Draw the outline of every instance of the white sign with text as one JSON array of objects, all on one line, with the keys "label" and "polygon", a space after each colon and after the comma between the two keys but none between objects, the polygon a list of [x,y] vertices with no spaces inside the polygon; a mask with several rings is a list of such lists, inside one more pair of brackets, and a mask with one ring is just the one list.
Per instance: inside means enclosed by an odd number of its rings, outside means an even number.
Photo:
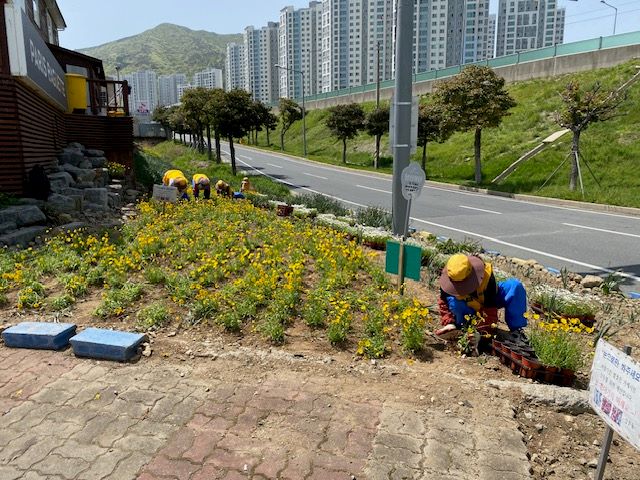
[{"label": "white sign with text", "polygon": [[173,203],[177,202],[178,196],[178,189],[172,186],[154,185],[153,190],[153,199],[155,200]]},{"label": "white sign with text", "polygon": [[608,425],[622,437],[640,451],[640,365],[629,356],[600,338],[598,342],[593,363],[589,388],[589,402],[596,413],[603,418]]}]

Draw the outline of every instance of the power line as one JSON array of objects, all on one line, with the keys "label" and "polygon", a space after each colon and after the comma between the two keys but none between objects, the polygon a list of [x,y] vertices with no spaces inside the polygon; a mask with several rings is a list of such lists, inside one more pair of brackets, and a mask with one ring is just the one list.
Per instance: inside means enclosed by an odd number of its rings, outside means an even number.
[{"label": "power line", "polygon": [[[616,13],[610,13],[612,14],[608,14],[600,16],[576,21],[572,22],[566,22],[564,26],[569,25],[580,23],[589,22],[595,20],[614,17]],[[626,11],[618,12],[618,14],[629,13],[640,11],[640,8],[637,9],[627,10]]]},{"label": "power line", "polygon": [[[565,18],[572,18],[580,16],[592,14],[597,12],[603,9],[599,9],[597,8],[590,11],[582,11],[582,12],[569,15],[565,15]],[[614,5],[614,6],[618,8],[626,5],[633,4],[637,4],[637,0],[633,0],[627,2]],[[566,5],[565,8],[567,8]]]}]

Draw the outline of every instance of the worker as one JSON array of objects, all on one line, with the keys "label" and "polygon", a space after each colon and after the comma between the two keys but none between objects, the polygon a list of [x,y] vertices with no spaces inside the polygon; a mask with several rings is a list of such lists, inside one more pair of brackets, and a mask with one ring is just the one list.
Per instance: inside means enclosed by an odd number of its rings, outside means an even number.
[{"label": "worker", "polygon": [[254,190],[252,185],[248,177],[244,177],[241,184],[240,192],[242,193],[253,192]]},{"label": "worker", "polygon": [[189,198],[187,192],[188,182],[185,176],[182,171],[178,170],[168,170],[163,177],[163,185],[168,186],[176,187],[178,190],[179,197],[184,200],[188,200]]},{"label": "worker", "polygon": [[202,191],[204,199],[210,199],[211,187],[209,178],[206,175],[198,173],[193,176],[192,183],[193,192],[195,198],[199,198],[200,191]]},{"label": "worker", "polygon": [[233,192],[231,186],[227,183],[222,180],[218,180],[215,186],[216,192],[218,195],[227,197],[231,198],[233,196]]},{"label": "worker", "polygon": [[526,292],[521,282],[513,277],[501,282],[496,281],[491,264],[476,256],[456,254],[451,256],[440,276],[440,297],[438,302],[441,318],[441,328],[435,331],[437,337],[448,340],[458,337],[462,328],[468,323],[468,317],[477,316],[477,330],[482,333],[490,333],[498,322],[498,309],[504,308],[506,323],[511,332],[511,339],[527,342],[522,329],[528,324],[525,315],[527,307]]}]

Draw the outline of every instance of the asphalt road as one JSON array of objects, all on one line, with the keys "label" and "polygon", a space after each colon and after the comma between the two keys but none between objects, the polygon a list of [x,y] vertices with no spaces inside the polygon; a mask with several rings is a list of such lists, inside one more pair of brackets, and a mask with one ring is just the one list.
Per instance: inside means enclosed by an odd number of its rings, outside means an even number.
[{"label": "asphalt road", "polygon": [[[417,229],[458,240],[473,239],[480,242],[485,249],[497,251],[509,256],[536,260],[546,266],[558,269],[564,268],[583,274],[590,273],[602,276],[618,271],[623,278],[623,290],[640,292],[640,216],[607,213],[545,204],[448,189],[427,184],[418,200],[414,202],[411,213],[411,225]],[[237,146],[236,152],[239,168],[253,169],[300,192],[318,192],[335,198],[352,207],[375,205],[391,210],[391,178],[360,171],[348,171],[328,165]]]}]

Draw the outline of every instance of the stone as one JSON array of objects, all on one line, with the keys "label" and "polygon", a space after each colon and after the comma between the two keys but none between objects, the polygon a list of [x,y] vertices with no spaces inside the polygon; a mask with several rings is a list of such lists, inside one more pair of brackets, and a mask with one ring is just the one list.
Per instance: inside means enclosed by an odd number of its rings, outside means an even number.
[{"label": "stone", "polygon": [[80,163],[84,161],[84,156],[82,151],[68,148],[63,150],[63,151],[58,157],[59,162],[64,168],[64,165],[71,165],[77,167]]},{"label": "stone", "polygon": [[0,223],[0,235],[16,230],[18,228],[16,223],[14,222],[2,222],[4,223]]},{"label": "stone", "polygon": [[80,162],[78,166],[79,168],[87,170],[92,168],[92,163],[89,159],[85,159],[81,162]]},{"label": "stone", "polygon": [[85,147],[81,143],[77,142],[73,142],[69,143],[67,148],[83,151],[84,151]]},{"label": "stone", "polygon": [[109,205],[105,206],[100,204],[90,203],[90,202],[84,204],[84,210],[87,211],[100,212],[104,212],[108,210],[109,209]]},{"label": "stone", "polygon": [[105,152],[101,150],[93,149],[84,149],[84,154],[89,157],[104,157]]},{"label": "stone", "polygon": [[85,169],[78,173],[77,178],[78,182],[81,183],[93,183],[96,177],[96,173],[95,170],[91,169]]},{"label": "stone", "polygon": [[100,156],[96,156],[98,157],[90,157],[90,161],[92,165],[93,168],[101,168],[105,166],[107,161],[106,157]]},{"label": "stone", "polygon": [[111,193],[111,192],[107,195],[109,195],[108,202],[108,206],[111,208],[117,208],[121,207],[122,203],[122,200],[120,195],[116,193]]},{"label": "stone", "polygon": [[48,207],[57,212],[62,212],[66,213],[76,211],[77,209],[77,204],[76,199],[68,196],[53,193],[49,198],[47,204]]},{"label": "stone", "polygon": [[65,188],[62,192],[59,192],[63,195],[70,196],[81,196],[82,198],[84,190],[77,188],[71,187],[67,187],[69,188]]},{"label": "stone", "polygon": [[43,207],[45,202],[42,200],[37,200],[39,199],[24,197],[26,198],[20,198],[17,200],[19,205],[33,205],[39,207],[37,208],[41,208]]},{"label": "stone", "polygon": [[597,468],[598,464],[598,460],[595,458],[594,458],[588,462],[587,465],[589,468],[593,468],[593,469]]},{"label": "stone", "polygon": [[0,246],[4,245],[9,246],[19,245],[24,247],[35,240],[35,239],[46,231],[46,227],[38,226],[34,226],[30,227],[26,227],[4,235],[0,236]]},{"label": "stone", "polygon": [[19,227],[30,226],[38,224],[42,224],[46,222],[46,217],[42,211],[35,205],[20,205],[16,206],[13,206],[0,210],[0,223],[9,222],[14,222]]},{"label": "stone", "polygon": [[140,194],[141,193],[137,190],[131,189],[127,189],[126,191],[126,195],[129,196],[134,197],[138,197]]},{"label": "stone", "polygon": [[602,278],[594,275],[586,275],[581,281],[580,283],[582,287],[588,288],[592,288],[601,286],[604,281]]},{"label": "stone", "polygon": [[108,190],[105,188],[88,188],[83,191],[85,201],[89,203],[98,205],[108,208]]},{"label": "stone", "polygon": [[68,163],[62,165],[62,169],[66,172],[70,173],[74,179],[77,179],[78,174],[82,172],[82,168],[81,170],[77,165],[69,164]]},{"label": "stone", "polygon": [[524,401],[529,404],[550,406],[560,412],[564,412],[575,415],[592,411],[588,401],[588,391],[577,390],[566,387],[560,387],[551,385],[535,384],[529,384],[509,381],[495,380],[488,380],[487,385],[500,389],[518,388],[524,393]]}]

